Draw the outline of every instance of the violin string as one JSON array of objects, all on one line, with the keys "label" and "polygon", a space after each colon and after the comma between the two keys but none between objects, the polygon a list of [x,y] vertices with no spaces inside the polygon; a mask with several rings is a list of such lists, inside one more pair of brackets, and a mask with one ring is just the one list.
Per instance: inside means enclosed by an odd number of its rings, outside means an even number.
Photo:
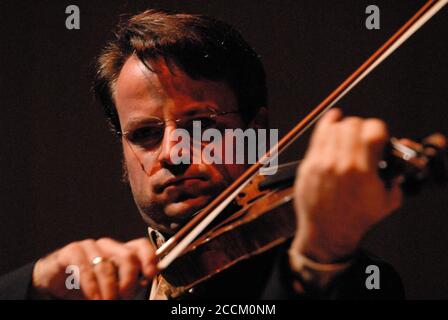
[{"label": "violin string", "polygon": [[[268,152],[256,163],[246,171],[247,173],[242,176],[226,189],[222,194],[231,193],[222,201],[219,196],[214,200],[221,202],[213,209],[207,210],[213,202],[206,207],[203,212],[192,220],[178,232],[179,238],[173,237],[167,241],[156,253],[160,258],[166,251],[171,250],[167,255],[160,260],[158,266],[160,270],[168,267],[199,234],[197,230],[203,230],[214,220],[225,207],[222,204],[226,203],[226,205],[232,201],[243,187],[248,183],[256,170],[263,166],[262,163],[266,163],[270,156],[277,157],[282,152],[307,130],[329,109],[333,106],[374,69],[429,20],[447,4],[448,0],[430,0],[401,28],[356,71],[348,78],[331,94],[291,131],[273,148]],[[178,240],[183,236],[183,240]]]}]

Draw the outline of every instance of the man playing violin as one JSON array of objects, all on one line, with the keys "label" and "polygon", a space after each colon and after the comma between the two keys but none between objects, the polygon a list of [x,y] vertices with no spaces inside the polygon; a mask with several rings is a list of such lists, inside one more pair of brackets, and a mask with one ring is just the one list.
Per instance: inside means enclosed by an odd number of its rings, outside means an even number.
[{"label": "man playing violin", "polygon": [[[108,44],[98,60],[95,91],[100,99],[112,128],[122,142],[125,180],[129,185],[139,212],[149,227],[152,243],[145,238],[123,243],[107,238],[74,242],[1,279],[0,296],[12,298],[102,299],[167,298],[160,288],[164,281],[157,275],[155,247],[175,233],[179,228],[248,168],[243,164],[174,163],[171,154],[174,142],[169,138],[178,127],[187,128],[192,119],[200,121],[208,128],[267,128],[267,92],[263,67],[257,55],[236,31],[226,24],[207,17],[149,10],[133,17],[118,26],[115,39]],[[403,298],[401,279],[391,267],[378,259],[374,259],[359,249],[360,243],[368,230],[400,206],[401,192],[397,184],[387,189],[376,172],[388,135],[386,125],[378,119],[344,118],[338,109],[326,113],[314,130],[308,150],[299,168],[294,193],[294,204],[298,228],[295,236],[290,242],[242,263],[186,294],[184,298],[326,298],[331,299],[358,298]],[[365,287],[367,265],[377,265],[381,273],[381,288],[374,291]],[[68,265],[80,266],[80,290],[68,290],[65,285],[67,275],[65,271]]]}]

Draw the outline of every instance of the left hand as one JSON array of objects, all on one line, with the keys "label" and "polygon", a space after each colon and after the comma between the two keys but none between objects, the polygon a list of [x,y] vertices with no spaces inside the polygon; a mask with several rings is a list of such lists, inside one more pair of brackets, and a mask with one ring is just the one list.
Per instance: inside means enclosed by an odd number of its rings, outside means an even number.
[{"label": "left hand", "polygon": [[400,206],[402,195],[398,184],[394,184],[391,189],[386,189],[384,184],[377,174],[378,164],[383,154],[383,149],[388,138],[388,133],[384,122],[376,119],[364,119],[353,117],[343,118],[340,110],[334,109],[327,112],[319,122],[313,134],[309,148],[299,168],[295,186],[295,197],[294,202],[298,225],[292,249],[320,263],[331,263],[345,258],[355,251],[366,232],[374,225],[383,219]]}]

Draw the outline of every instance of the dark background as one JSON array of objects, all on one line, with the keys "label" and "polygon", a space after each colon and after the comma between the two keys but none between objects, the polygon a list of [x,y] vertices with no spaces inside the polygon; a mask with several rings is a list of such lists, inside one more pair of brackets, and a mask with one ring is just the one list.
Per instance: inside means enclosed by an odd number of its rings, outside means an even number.
[{"label": "dark background", "polygon": [[[125,240],[144,235],[145,228],[134,206],[129,190],[120,181],[121,170],[119,145],[109,133],[100,108],[96,105],[90,92],[90,73],[92,62],[108,38],[120,14],[147,8],[164,8],[211,15],[233,24],[260,54],[267,70],[270,98],[271,125],[285,132],[348,75],[425,2],[416,0],[374,1],[348,0],[340,1],[103,1],[9,1],[0,2],[1,25],[0,140],[0,273],[4,273],[74,240],[107,236]],[[448,135],[446,107],[448,95],[447,74],[447,8],[444,9],[340,103],[347,114],[382,118],[388,123],[392,135],[419,138],[437,130]],[[410,198],[396,214],[379,225],[368,236],[364,246],[394,264],[403,277],[408,298],[448,298],[448,227],[446,188],[427,188],[418,197]],[[81,13],[81,30],[65,29],[65,7],[70,4],[79,5]],[[381,12],[381,30],[365,29],[365,8],[370,4],[379,5]],[[289,152],[289,158],[301,158],[307,144],[306,137]]]}]

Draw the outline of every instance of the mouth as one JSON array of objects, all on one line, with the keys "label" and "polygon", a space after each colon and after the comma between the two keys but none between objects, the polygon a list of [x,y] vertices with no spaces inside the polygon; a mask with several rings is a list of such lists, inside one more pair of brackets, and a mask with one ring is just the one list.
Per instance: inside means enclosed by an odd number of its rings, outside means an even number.
[{"label": "mouth", "polygon": [[166,189],[170,187],[175,187],[189,182],[200,181],[206,181],[206,179],[202,176],[192,176],[188,177],[182,177],[172,178],[160,185],[155,187],[155,191],[158,193],[161,193]]}]

